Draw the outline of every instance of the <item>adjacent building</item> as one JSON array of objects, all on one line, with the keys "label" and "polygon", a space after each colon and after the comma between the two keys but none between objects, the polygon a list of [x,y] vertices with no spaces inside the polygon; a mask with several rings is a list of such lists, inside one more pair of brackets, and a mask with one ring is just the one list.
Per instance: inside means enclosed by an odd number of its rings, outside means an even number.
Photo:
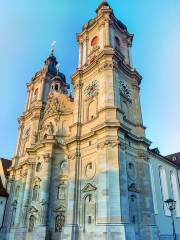
[{"label": "adjacent building", "polygon": [[11,165],[11,161],[8,160],[3,158],[0,158],[0,229],[1,229],[3,222],[4,215],[5,211],[6,204],[8,196],[7,190],[6,190],[8,178],[8,169]]}]

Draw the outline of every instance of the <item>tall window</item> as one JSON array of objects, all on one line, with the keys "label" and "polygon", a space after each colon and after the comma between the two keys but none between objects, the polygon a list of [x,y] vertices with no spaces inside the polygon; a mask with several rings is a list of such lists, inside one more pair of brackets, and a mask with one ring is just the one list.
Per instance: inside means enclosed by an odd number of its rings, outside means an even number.
[{"label": "tall window", "polygon": [[95,118],[96,114],[96,103],[97,102],[93,101],[89,104],[88,113],[88,120],[91,120]]},{"label": "tall window", "polygon": [[153,203],[154,209],[155,214],[158,214],[157,205],[156,188],[155,190],[155,188],[154,173],[152,164],[150,162],[150,174],[152,186]]},{"label": "tall window", "polygon": [[33,189],[32,201],[37,201],[38,197],[38,192],[39,188],[38,185],[35,185]]},{"label": "tall window", "polygon": [[170,210],[169,210],[164,202],[165,201],[169,198],[168,187],[167,182],[165,169],[161,166],[159,168],[160,181],[161,183],[162,197],[163,203],[165,215],[167,216],[171,216]]},{"label": "tall window", "polygon": [[174,199],[176,202],[176,216],[179,217],[180,217],[180,195],[177,182],[177,177],[175,173],[173,172],[171,172],[171,182],[173,194]]}]

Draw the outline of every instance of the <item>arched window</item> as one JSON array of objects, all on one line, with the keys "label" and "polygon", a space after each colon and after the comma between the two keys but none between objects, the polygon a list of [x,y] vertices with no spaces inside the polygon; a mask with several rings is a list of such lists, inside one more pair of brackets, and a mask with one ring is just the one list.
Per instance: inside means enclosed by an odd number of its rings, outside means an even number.
[{"label": "arched window", "polygon": [[83,219],[84,231],[88,231],[87,232],[91,229],[92,231],[91,226],[92,225],[90,224],[95,223],[95,200],[92,194],[87,195],[84,199],[84,208]]},{"label": "arched window", "polygon": [[55,84],[55,91],[58,91],[59,89],[59,85],[57,84]]},{"label": "arched window", "polygon": [[39,162],[36,167],[36,172],[39,172],[41,169],[41,163]]},{"label": "arched window", "polygon": [[93,101],[89,104],[88,111],[88,120],[91,120],[95,118],[96,114],[96,103],[97,102]]},{"label": "arched window", "polygon": [[33,189],[32,201],[37,201],[38,197],[38,192],[39,188],[38,185],[35,185]]},{"label": "arched window", "polygon": [[160,181],[161,185],[162,197],[164,208],[165,215],[170,216],[171,216],[170,210],[169,210],[164,202],[165,201],[169,198],[168,187],[167,182],[165,169],[161,166],[159,168]]},{"label": "arched window", "polygon": [[176,216],[179,217],[180,217],[180,195],[178,186],[177,181],[177,177],[175,173],[173,172],[171,172],[171,182],[173,193],[174,200],[176,201]]},{"label": "arched window", "polygon": [[20,186],[17,186],[15,192],[15,197],[18,198],[20,189]]},{"label": "arched window", "polygon": [[97,46],[99,41],[99,37],[97,36],[95,36],[91,41],[91,46],[93,47]]},{"label": "arched window", "polygon": [[118,37],[116,35],[115,40],[115,46],[116,48],[120,48],[120,41]]},{"label": "arched window", "polygon": [[28,232],[33,232],[35,224],[35,218],[32,214],[29,219],[29,223]]},{"label": "arched window", "polygon": [[64,226],[65,221],[65,217],[62,213],[61,215],[56,216],[55,223],[55,232],[61,232],[62,231],[62,227]]}]

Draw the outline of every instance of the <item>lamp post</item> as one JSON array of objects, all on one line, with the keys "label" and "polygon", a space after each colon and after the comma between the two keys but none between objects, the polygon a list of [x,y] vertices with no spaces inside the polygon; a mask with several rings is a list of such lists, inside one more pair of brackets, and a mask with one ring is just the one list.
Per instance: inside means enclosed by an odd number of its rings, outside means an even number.
[{"label": "lamp post", "polygon": [[167,199],[165,202],[166,205],[169,210],[170,210],[171,214],[172,221],[173,235],[173,239],[176,240],[175,223],[174,225],[174,221],[173,212],[175,209],[176,205],[176,201],[172,199]]}]

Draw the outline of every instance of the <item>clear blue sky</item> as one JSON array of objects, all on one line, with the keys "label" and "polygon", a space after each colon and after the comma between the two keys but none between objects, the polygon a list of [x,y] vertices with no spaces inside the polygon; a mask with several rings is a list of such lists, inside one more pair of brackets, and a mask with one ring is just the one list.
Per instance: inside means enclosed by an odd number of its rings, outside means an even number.
[{"label": "clear blue sky", "polygon": [[[15,148],[18,128],[17,119],[20,116],[24,109],[26,97],[26,89],[25,84],[30,81],[33,74],[42,66],[43,62],[49,53],[50,45],[53,40],[57,41],[56,55],[61,65],[61,69],[65,74],[70,83],[70,77],[77,65],[77,56],[78,52],[76,42],[76,33],[81,31],[81,28],[84,23],[95,15],[95,10],[101,0],[18,0],[14,1],[10,0],[0,0],[0,82],[1,86],[0,101],[0,156],[9,158],[13,156]],[[135,68],[140,72],[143,77],[141,88],[141,97],[144,125],[147,126],[147,137],[153,142],[152,147],[158,146],[162,154],[167,154],[180,151],[180,76],[179,72],[180,66],[180,0],[109,0],[110,5],[114,10],[115,15],[128,26],[128,31],[135,34],[133,49],[133,60]]]}]

